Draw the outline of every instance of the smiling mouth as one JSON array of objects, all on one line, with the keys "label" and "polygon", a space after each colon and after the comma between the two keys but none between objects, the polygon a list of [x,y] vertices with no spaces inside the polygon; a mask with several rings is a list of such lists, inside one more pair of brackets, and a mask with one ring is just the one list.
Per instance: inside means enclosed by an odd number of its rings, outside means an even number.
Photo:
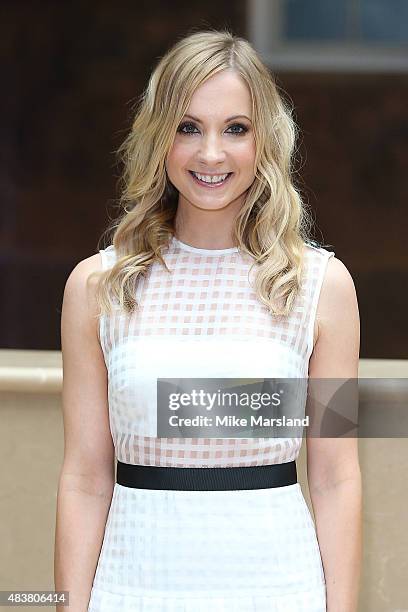
[{"label": "smiling mouth", "polygon": [[[207,182],[200,179],[197,176],[193,171],[189,170],[188,172],[189,172],[195,182],[199,185],[213,189],[218,188],[222,186],[229,181],[233,173],[232,172],[228,173],[223,173],[227,175],[224,180],[215,182]],[[223,176],[223,174],[219,174],[217,175],[203,175],[206,176]]]}]

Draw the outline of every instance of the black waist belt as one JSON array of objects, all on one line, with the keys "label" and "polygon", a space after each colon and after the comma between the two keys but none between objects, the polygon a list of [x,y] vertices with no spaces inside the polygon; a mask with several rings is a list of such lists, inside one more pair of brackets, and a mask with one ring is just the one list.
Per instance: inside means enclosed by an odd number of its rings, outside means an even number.
[{"label": "black waist belt", "polygon": [[296,461],[292,461],[278,464],[249,467],[201,468],[186,468],[136,465],[124,463],[118,460],[116,482],[123,486],[134,488],[173,490],[233,490],[256,489],[287,486],[297,483]]}]

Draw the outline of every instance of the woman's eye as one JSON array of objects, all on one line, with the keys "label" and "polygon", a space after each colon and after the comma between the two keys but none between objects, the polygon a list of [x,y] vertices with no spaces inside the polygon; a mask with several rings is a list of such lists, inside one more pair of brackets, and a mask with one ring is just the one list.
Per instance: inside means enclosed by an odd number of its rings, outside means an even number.
[{"label": "woman's eye", "polygon": [[178,132],[186,134],[188,134],[193,133],[189,130],[190,131],[185,131],[185,128],[191,128],[189,127],[195,128],[195,126],[193,124],[189,123],[183,123],[185,124],[181,124],[178,129]]},{"label": "woman's eye", "polygon": [[[195,129],[196,127],[194,124],[190,123],[184,123],[179,126],[179,127],[177,131],[180,133],[185,134],[193,134],[194,132],[187,128],[190,128]],[[236,135],[240,135],[246,133],[248,130],[248,128],[242,124],[232,124],[227,130],[231,130],[233,128],[239,128],[240,131],[235,131],[229,132]]]},{"label": "woman's eye", "polygon": [[235,124],[231,126],[228,129],[237,127],[240,128],[241,131],[237,132],[233,132],[233,133],[238,134],[242,134],[248,131],[248,128],[242,124]]}]

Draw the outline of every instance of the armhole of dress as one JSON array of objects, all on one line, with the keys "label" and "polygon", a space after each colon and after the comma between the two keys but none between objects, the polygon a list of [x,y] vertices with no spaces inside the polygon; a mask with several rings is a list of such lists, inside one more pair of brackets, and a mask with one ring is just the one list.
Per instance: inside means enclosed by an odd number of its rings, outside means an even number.
[{"label": "armhole of dress", "polygon": [[329,259],[336,254],[333,252],[322,249],[320,252],[324,256],[318,269],[318,273],[312,296],[309,319],[309,326],[307,334],[307,363],[308,363],[313,352],[314,346],[313,342],[314,338],[314,330],[317,313],[318,305],[322,287],[326,272]]}]

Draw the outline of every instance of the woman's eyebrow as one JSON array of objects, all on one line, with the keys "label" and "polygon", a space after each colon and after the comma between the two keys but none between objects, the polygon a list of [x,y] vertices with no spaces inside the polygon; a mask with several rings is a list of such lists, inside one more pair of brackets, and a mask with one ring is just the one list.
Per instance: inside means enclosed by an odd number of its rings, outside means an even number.
[{"label": "woman's eyebrow", "polygon": [[[235,119],[237,119],[243,117],[247,119],[247,120],[251,122],[251,119],[245,115],[241,114],[243,115],[235,115],[226,119],[225,122],[226,123]],[[187,113],[184,117],[189,118],[199,123],[201,123],[201,120],[198,118],[188,114]]]}]

